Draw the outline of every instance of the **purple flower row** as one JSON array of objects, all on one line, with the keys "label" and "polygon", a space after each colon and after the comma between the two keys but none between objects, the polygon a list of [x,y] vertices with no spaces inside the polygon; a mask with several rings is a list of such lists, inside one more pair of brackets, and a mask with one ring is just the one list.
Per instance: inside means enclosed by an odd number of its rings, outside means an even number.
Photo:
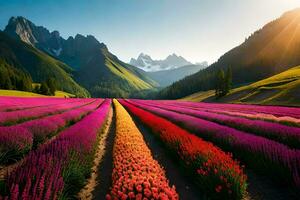
[{"label": "purple flower row", "polygon": [[21,156],[28,152],[32,147],[42,143],[53,136],[61,129],[67,125],[71,122],[75,122],[85,115],[92,111],[96,109],[103,100],[98,100],[90,104],[86,105],[79,108],[62,113],[61,114],[53,115],[43,118],[35,120],[28,121],[14,126],[6,127],[0,127],[0,154],[4,155],[0,161],[0,163],[4,163],[11,162],[11,159],[16,159]]},{"label": "purple flower row", "polygon": [[132,101],[127,101],[137,106],[160,116],[164,117],[196,134],[200,137],[206,140],[211,141],[221,147],[223,150],[232,152],[234,156],[239,157],[239,159],[245,162],[250,166],[258,171],[262,172],[279,181],[288,184],[292,184],[300,189],[300,151],[291,149],[284,145],[260,136],[253,135],[228,127],[220,125],[216,123],[179,113],[162,109],[152,106],[145,105]]},{"label": "purple flower row", "polygon": [[86,104],[92,102],[92,100],[87,100],[83,99],[83,100],[71,102],[62,103],[43,107],[37,107],[29,109],[23,110],[19,110],[11,112],[0,112],[0,124],[4,125],[13,124],[24,121],[49,115],[58,113],[63,112],[67,110],[73,109]]},{"label": "purple flower row", "polygon": [[10,194],[5,199],[17,200],[20,199],[29,199],[42,200],[58,199],[63,195],[67,195],[69,191],[63,189],[67,189],[70,183],[77,185],[74,181],[80,181],[82,177],[86,177],[88,174],[93,161],[93,157],[99,132],[107,116],[111,104],[111,100],[105,100],[105,102],[96,110],[71,127],[63,131],[60,135],[50,142],[44,144],[39,148],[28,155],[22,164],[15,169],[6,179],[6,184]]},{"label": "purple flower row", "polygon": [[256,112],[258,113],[244,113],[235,111],[217,110],[209,109],[209,110],[201,108],[191,108],[194,109],[199,110],[203,110],[220,114],[223,114],[233,116],[241,117],[251,119],[255,119],[259,120],[275,122],[276,123],[280,123],[285,125],[292,126],[300,127],[300,118],[295,118],[287,116],[279,117],[274,116],[274,115],[262,113]]},{"label": "purple flower row", "polygon": [[13,97],[0,97],[0,112],[5,112],[23,109],[46,106],[69,102],[75,102],[79,100],[77,99],[71,98],[67,99],[59,98],[33,98]]},{"label": "purple flower row", "polygon": [[273,115],[277,117],[285,117],[300,118],[300,108],[295,107],[273,106],[252,105],[238,104],[229,104],[213,103],[191,102],[177,101],[163,100],[158,102],[163,103],[172,103],[178,105],[191,106],[189,107],[200,108],[218,110],[234,111],[252,114],[260,113]]},{"label": "purple flower row", "polygon": [[200,110],[196,110],[182,107],[175,106],[171,104],[166,104],[162,105],[155,101],[137,101],[148,105],[152,105],[164,109],[201,118],[207,120],[211,121],[241,130],[242,130],[274,140],[289,146],[293,148],[300,149],[300,128],[296,127],[292,127],[276,123],[258,120],[252,120],[245,118],[231,116],[214,113],[209,112]]},{"label": "purple flower row", "polygon": [[222,114],[226,114],[226,115],[242,117],[250,119],[257,119],[261,120],[268,121],[285,124],[286,125],[300,127],[300,118],[290,117],[292,116],[286,116],[283,114],[280,116],[278,116],[271,114],[264,113],[259,110],[251,111],[241,111],[233,110],[222,108],[223,109],[218,108],[214,108],[209,106],[207,107],[203,106],[199,106],[198,107],[196,103],[187,102],[183,103],[174,102],[172,103],[177,105],[175,106],[186,107],[193,109],[207,111]]}]

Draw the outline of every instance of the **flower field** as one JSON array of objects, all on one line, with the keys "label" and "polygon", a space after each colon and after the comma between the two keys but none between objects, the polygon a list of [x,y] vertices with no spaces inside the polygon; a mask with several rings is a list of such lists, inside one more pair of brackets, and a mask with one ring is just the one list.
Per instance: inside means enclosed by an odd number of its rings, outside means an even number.
[{"label": "flower field", "polygon": [[[206,120],[185,114],[160,108],[146,104],[130,101],[134,105],[141,107],[158,115],[164,117],[194,133],[198,136],[204,139],[215,143],[223,149],[230,152],[235,156],[251,166],[258,171],[264,171],[264,173],[279,182],[293,185],[300,188],[300,150],[291,148],[278,142],[259,136],[249,133],[241,131]],[[273,177],[275,173],[277,177]]]},{"label": "flower field", "polygon": [[130,116],[122,106],[115,100],[116,114],[116,136],[113,153],[113,165],[114,167],[112,177],[113,186],[111,192],[106,197],[106,199],[145,199],[143,198],[152,199],[170,199],[175,200],[179,198],[174,187],[170,187],[164,171],[157,161],[154,160],[149,149],[143,139],[142,135],[136,127]]},{"label": "flower field", "polygon": [[232,199],[232,198],[237,199],[241,198],[245,192],[246,186],[246,176],[239,165],[239,163],[233,160],[231,155],[224,152],[212,144],[213,143],[206,142],[182,129],[168,121],[136,107],[124,101],[120,102],[131,112],[135,115],[144,123],[151,128],[172,152],[177,156],[178,156],[184,165],[184,167],[191,171],[193,174],[200,187],[211,193],[215,198]]},{"label": "flower field", "polygon": [[[0,200],[83,199],[79,194],[83,188],[92,194],[84,194],[84,199],[101,199],[113,200],[140,199],[174,200],[183,199],[193,190],[199,191],[202,195],[193,199],[298,199],[300,187],[300,108],[252,105],[214,104],[164,100],[164,101],[125,99],[76,99],[0,97]],[[183,186],[177,183],[183,178],[191,185]],[[159,151],[154,150],[153,142],[161,147]],[[95,183],[91,185],[90,177]],[[163,158],[167,162],[161,162]],[[181,187],[186,187],[184,191]]]}]

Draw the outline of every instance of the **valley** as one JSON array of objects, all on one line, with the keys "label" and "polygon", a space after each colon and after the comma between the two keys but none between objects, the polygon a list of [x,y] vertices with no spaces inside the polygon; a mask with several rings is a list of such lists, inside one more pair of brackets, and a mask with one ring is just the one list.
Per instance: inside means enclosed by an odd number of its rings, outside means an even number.
[{"label": "valley", "polygon": [[103,1],[17,1],[0,1],[0,200],[193,200],[298,200],[300,195],[300,10],[298,0],[280,0],[272,2],[265,0],[226,1],[204,0],[186,2],[177,0],[159,2],[155,1]]}]

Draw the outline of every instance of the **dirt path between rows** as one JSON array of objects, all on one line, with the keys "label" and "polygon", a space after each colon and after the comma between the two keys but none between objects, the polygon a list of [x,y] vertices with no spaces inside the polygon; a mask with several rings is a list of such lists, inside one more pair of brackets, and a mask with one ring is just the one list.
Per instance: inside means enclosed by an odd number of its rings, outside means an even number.
[{"label": "dirt path between rows", "polygon": [[264,177],[261,175],[256,174],[256,173],[249,169],[246,169],[246,173],[248,177],[248,189],[249,197],[245,200],[294,200],[298,199],[295,193],[291,191],[292,190],[286,187],[280,186],[279,186],[272,182],[268,177]]},{"label": "dirt path between rows", "polygon": [[99,166],[102,162],[104,154],[105,154],[107,137],[110,132],[111,123],[112,123],[113,114],[113,110],[111,109],[110,109],[107,120],[106,121],[100,137],[95,155],[94,164],[92,168],[92,172],[90,177],[87,182],[87,183],[84,188],[80,191],[78,195],[78,199],[90,200],[94,198],[92,193],[98,183],[97,184],[98,175],[99,177],[98,170]]},{"label": "dirt path between rows", "polygon": [[102,158],[99,164],[95,169],[95,174],[96,172],[97,176],[94,181],[95,181],[95,184],[92,191],[90,192],[91,198],[87,198],[87,199],[104,200],[107,193],[108,195],[110,188],[112,184],[112,180],[113,160],[113,147],[115,136],[116,124],[116,120],[114,108],[112,108],[112,116],[110,126],[105,141],[103,141],[105,145],[103,148],[103,153]]},{"label": "dirt path between rows", "polygon": [[161,142],[152,134],[150,130],[141,123],[135,118],[132,116],[136,125],[140,131],[143,135],[144,139],[151,151],[153,156],[166,171],[166,175],[170,182],[170,185],[175,185],[177,193],[178,193],[181,200],[202,200],[206,199],[203,193],[200,192],[189,176],[184,173],[184,169],[181,168],[176,160],[170,156],[166,150]]},{"label": "dirt path between rows", "polygon": [[24,159],[23,157],[23,159],[15,163],[11,164],[7,166],[3,165],[4,166],[0,166],[0,181],[5,179],[5,177],[9,174],[16,168],[20,165],[21,165]]}]

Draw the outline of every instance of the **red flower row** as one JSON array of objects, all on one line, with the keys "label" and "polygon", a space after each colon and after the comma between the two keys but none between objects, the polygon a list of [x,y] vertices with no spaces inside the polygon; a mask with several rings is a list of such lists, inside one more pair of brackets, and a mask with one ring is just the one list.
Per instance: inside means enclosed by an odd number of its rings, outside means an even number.
[{"label": "red flower row", "polygon": [[224,152],[220,149],[209,142],[207,142],[194,135],[193,135],[165,119],[152,114],[129,103],[124,100],[120,100],[121,103],[143,123],[152,129],[153,133],[157,135],[167,147],[170,150],[176,155],[187,169],[191,172],[199,186],[213,198],[220,199],[241,199],[246,191],[246,178],[241,167],[240,167],[238,162],[233,160],[232,155]]}]

